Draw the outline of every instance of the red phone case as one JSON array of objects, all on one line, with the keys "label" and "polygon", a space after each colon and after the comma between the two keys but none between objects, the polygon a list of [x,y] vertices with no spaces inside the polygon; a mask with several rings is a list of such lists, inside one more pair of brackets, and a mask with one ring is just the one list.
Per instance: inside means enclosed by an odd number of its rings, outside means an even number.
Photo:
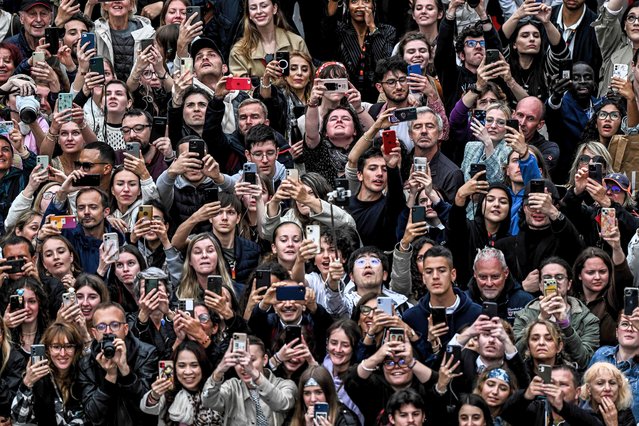
[{"label": "red phone case", "polygon": [[251,79],[249,78],[234,77],[226,80],[226,90],[251,90],[252,88]]},{"label": "red phone case", "polygon": [[397,139],[395,130],[387,130],[382,132],[382,138],[384,153],[387,155],[389,155],[392,149],[399,145]]}]

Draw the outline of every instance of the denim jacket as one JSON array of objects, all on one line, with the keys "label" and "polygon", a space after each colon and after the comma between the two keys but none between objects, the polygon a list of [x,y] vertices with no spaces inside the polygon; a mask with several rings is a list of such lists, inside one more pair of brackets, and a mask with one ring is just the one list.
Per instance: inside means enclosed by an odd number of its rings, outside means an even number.
[{"label": "denim jacket", "polygon": [[635,418],[639,418],[639,357],[634,357],[626,361],[616,362],[616,355],[619,349],[618,345],[615,346],[602,346],[596,351],[591,359],[589,367],[598,362],[607,362],[616,366],[624,375],[627,379],[632,390],[633,400],[631,408]]}]

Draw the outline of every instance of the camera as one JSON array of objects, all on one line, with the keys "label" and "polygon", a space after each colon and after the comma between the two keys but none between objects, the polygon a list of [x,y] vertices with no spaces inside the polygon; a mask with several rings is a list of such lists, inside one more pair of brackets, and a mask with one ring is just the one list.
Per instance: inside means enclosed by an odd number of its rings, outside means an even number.
[{"label": "camera", "polygon": [[100,343],[101,352],[103,353],[105,358],[112,359],[115,355],[116,349],[114,345],[114,340],[116,335],[109,333],[103,335],[103,339]]},{"label": "camera", "polygon": [[16,96],[16,104],[19,114],[21,121],[26,124],[30,124],[36,121],[40,108],[40,104],[38,100],[33,96]]},{"label": "camera", "polygon": [[341,178],[336,178],[335,181],[335,190],[328,194],[329,197],[335,205],[341,207],[345,207],[349,205],[349,199],[352,195],[350,190],[348,190],[348,183],[347,179]]}]

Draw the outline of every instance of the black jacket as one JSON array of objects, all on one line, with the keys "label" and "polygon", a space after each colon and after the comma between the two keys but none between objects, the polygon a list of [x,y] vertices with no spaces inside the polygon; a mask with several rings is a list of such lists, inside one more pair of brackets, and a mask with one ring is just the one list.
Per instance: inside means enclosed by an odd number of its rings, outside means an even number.
[{"label": "black jacket", "polygon": [[535,132],[535,134],[527,144],[532,145],[539,149],[550,172],[554,169],[557,164],[558,160],[560,156],[560,149],[558,144],[554,142],[548,140],[543,137],[539,132]]},{"label": "black jacket", "polygon": [[[534,297],[523,289],[520,283],[514,280],[510,273],[506,280],[503,290],[497,299],[492,301],[498,303],[498,314],[501,319],[505,319],[512,325],[514,322],[516,313],[525,307]],[[480,305],[485,301],[481,297],[476,279],[472,277],[468,285],[466,292],[472,301]]]},{"label": "black jacket", "polygon": [[0,377],[0,416],[7,418],[11,418],[11,404],[24,375],[27,362],[24,356],[20,352],[13,348],[11,348],[9,355],[9,359],[5,368]]},{"label": "black jacket", "polygon": [[91,354],[82,358],[77,381],[80,387],[82,402],[87,419],[94,425],[149,425],[157,423],[157,416],[153,416],[142,413],[139,407],[142,396],[151,389],[151,385],[157,375],[158,356],[156,348],[140,341],[131,334],[126,337],[127,361],[130,368],[130,374],[124,377],[119,375],[115,384],[105,380],[106,373],[97,362],[95,356],[100,350],[100,345],[97,341],[93,341]]}]

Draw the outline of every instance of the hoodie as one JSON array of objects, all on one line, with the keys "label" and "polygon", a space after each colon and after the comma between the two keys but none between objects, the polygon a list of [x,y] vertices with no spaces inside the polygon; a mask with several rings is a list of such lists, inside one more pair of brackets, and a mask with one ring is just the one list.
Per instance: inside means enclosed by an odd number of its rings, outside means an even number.
[{"label": "hoodie", "polygon": [[[481,313],[481,306],[473,302],[466,293],[457,288],[453,288],[454,293],[459,298],[459,302],[452,315],[447,308],[447,315],[448,333],[440,338],[442,346],[446,346],[453,336],[457,333],[465,326],[474,322]],[[407,324],[416,332],[421,336],[415,346],[423,359],[428,358],[432,353],[432,345],[427,341],[428,331],[428,318],[430,315],[430,292],[423,296],[417,305],[407,310],[403,316],[403,320]]]}]

